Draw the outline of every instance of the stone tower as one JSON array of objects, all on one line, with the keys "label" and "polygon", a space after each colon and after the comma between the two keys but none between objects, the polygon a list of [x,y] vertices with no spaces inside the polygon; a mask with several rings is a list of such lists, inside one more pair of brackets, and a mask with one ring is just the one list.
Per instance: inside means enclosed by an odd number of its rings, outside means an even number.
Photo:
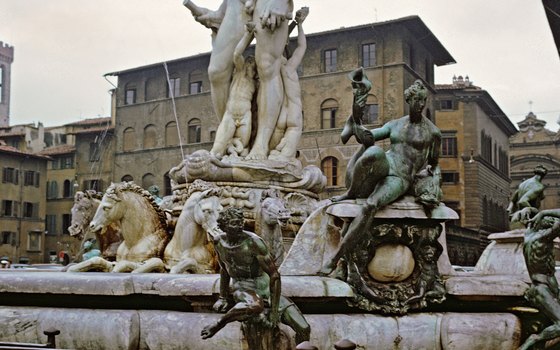
[{"label": "stone tower", "polygon": [[10,87],[11,65],[13,61],[14,55],[14,47],[4,43],[0,40],[0,127],[5,127],[9,126],[10,97]]}]

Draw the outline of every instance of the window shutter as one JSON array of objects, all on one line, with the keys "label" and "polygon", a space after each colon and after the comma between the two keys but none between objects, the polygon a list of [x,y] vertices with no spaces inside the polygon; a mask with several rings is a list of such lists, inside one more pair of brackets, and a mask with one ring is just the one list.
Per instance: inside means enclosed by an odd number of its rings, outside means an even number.
[{"label": "window shutter", "polygon": [[19,211],[20,203],[18,202],[13,202],[12,215],[12,216],[19,217]]},{"label": "window shutter", "polygon": [[39,172],[35,172],[34,175],[34,183],[35,187],[40,187],[40,174]]},{"label": "window shutter", "polygon": [[458,108],[458,103],[459,103],[457,99],[455,98],[452,99],[452,104],[453,110],[457,110]]},{"label": "window shutter", "polygon": [[2,200],[1,209],[0,216],[4,216],[5,212],[6,201],[4,200]]},{"label": "window shutter", "polygon": [[19,183],[19,170],[17,169],[15,169],[14,182],[17,186]]},{"label": "window shutter", "polygon": [[11,232],[10,235],[10,243],[12,246],[16,246],[16,234],[15,232]]},{"label": "window shutter", "polygon": [[2,182],[5,183],[6,183],[7,177],[7,168],[4,167],[3,169],[2,176]]}]

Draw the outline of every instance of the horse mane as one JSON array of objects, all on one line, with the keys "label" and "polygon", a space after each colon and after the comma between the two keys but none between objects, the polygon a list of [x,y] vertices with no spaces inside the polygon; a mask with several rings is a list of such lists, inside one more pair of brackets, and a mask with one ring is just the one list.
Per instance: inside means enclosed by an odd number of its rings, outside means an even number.
[{"label": "horse mane", "polygon": [[94,199],[101,200],[103,196],[103,194],[102,192],[98,192],[94,190],[86,190],[84,191],[83,192],[85,197],[90,199]]},{"label": "horse mane", "polygon": [[167,228],[167,219],[165,213],[159,206],[155,201],[152,195],[146,190],[132,182],[123,182],[121,183],[112,183],[106,191],[105,195],[113,200],[120,201],[120,200],[117,196],[117,191],[128,192],[133,192],[140,195],[145,198],[155,211],[162,226],[162,227]]}]

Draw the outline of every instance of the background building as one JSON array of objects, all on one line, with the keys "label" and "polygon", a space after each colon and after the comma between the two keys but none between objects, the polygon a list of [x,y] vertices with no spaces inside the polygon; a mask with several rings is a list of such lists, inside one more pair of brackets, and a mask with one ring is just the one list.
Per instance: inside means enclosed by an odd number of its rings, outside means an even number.
[{"label": "background building", "polygon": [[[18,125],[0,128],[0,140],[5,154],[0,160],[0,165],[3,170],[3,181],[0,190],[0,199],[2,203],[2,212],[0,217],[13,224],[6,226],[1,225],[4,243],[0,248],[0,256],[9,256],[14,263],[20,260],[38,263],[52,261],[62,252],[68,254],[71,259],[77,256],[80,250],[80,241],[69,236],[68,228],[71,222],[71,212],[75,191],[90,189],[103,192],[112,179],[113,153],[113,143],[111,118],[94,118],[55,127],[44,128],[42,124],[34,125]],[[41,222],[41,234],[39,244],[32,245],[33,250],[28,250],[26,243],[29,229],[39,233],[37,226],[22,225],[17,222],[31,223]],[[22,185],[30,182],[30,172],[34,172],[39,180],[33,183],[36,188],[40,184],[41,190],[31,191],[30,185]],[[17,191],[21,189],[24,197],[21,201]],[[36,162],[38,169],[26,164]],[[23,164],[15,166],[18,161]],[[23,165],[29,167],[20,169]]]},{"label": "background building", "polygon": [[11,73],[11,65],[14,59],[14,47],[4,43],[0,40],[0,127],[5,127],[9,125],[10,105],[10,95]]},{"label": "background building", "polygon": [[45,199],[47,157],[21,151],[7,145],[0,140],[0,167],[2,171],[2,180],[0,184],[0,257],[8,257],[13,263],[22,262],[43,262],[45,226],[46,197]]},{"label": "background building", "polygon": [[491,232],[507,231],[509,221],[506,211],[509,201],[509,188],[511,180],[509,176],[509,139],[517,130],[487,91],[476,86],[466,77],[459,76],[453,79],[451,84],[437,84],[437,88],[435,122],[442,132],[442,143],[440,163],[442,171],[444,202],[460,214],[460,220],[449,227],[451,233],[448,238],[450,260],[456,265],[474,265],[487,243],[486,236]]},{"label": "background building", "polygon": [[538,119],[534,113],[530,112],[523,121],[518,123],[519,129],[519,133],[511,137],[510,142],[511,168],[511,192],[515,191],[520,183],[524,180],[534,176],[533,171],[538,164],[543,165],[548,169],[548,173],[542,182],[546,185],[544,193],[545,198],[541,205],[541,209],[551,209],[560,207],[560,152],[559,148],[560,142],[560,135],[556,132],[546,129],[546,121]]}]

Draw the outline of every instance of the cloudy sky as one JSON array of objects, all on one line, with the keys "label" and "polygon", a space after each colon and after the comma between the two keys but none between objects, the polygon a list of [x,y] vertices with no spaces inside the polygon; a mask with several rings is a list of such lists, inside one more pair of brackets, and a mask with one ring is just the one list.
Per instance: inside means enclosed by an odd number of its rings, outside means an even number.
[{"label": "cloudy sky", "polygon": [[[180,0],[0,0],[0,40],[15,46],[15,60],[12,73],[11,125],[42,121],[47,127],[99,116],[109,116],[111,84],[102,76],[106,73],[210,51],[210,32],[195,22]],[[557,130],[560,113],[560,62],[541,1],[513,0],[342,0],[294,0],[295,7],[309,6],[310,14],[305,24],[306,32],[310,33],[414,15],[418,15],[459,63],[435,69],[436,83],[450,83],[453,75],[468,75],[475,85],[486,89],[515,124],[531,110],[540,118],[547,120],[549,129]],[[195,4],[216,9],[222,0],[196,0]]]}]

